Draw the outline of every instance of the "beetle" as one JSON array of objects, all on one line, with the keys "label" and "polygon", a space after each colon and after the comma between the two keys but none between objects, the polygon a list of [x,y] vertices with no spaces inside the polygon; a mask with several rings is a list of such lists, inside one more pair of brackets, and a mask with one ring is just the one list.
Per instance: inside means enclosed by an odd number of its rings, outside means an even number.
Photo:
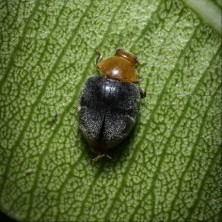
[{"label": "beetle", "polygon": [[103,76],[92,76],[88,78],[81,94],[78,106],[79,126],[82,134],[91,148],[93,152],[97,154],[95,161],[105,156],[112,158],[107,154],[110,150],[120,144],[130,133],[135,126],[138,116],[140,99],[145,97],[146,93],[141,90],[138,86],[138,75],[136,68],[138,61],[137,57],[123,49],[117,49],[115,55],[106,59],[102,59],[100,52],[96,60],[96,67]]}]

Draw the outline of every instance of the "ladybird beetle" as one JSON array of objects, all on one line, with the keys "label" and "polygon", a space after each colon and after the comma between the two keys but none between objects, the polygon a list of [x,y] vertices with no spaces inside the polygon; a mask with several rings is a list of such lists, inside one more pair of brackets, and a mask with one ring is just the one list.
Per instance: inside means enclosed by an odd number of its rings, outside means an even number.
[{"label": "ladybird beetle", "polygon": [[78,109],[80,129],[84,137],[90,146],[93,152],[97,154],[96,160],[97,160],[104,156],[111,158],[107,155],[109,151],[120,143],[127,137],[134,127],[138,116],[140,98],[144,98],[145,94],[136,84],[138,81],[138,74],[135,67],[138,62],[137,57],[130,53],[122,49],[118,49],[113,57],[102,59],[100,53],[96,60],[96,64],[99,71],[104,76],[90,76],[86,82],[79,101]]}]

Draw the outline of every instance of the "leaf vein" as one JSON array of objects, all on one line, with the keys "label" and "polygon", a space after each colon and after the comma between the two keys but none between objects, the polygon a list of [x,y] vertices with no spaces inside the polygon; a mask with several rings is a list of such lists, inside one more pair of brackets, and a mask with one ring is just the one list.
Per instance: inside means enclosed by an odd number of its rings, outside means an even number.
[{"label": "leaf vein", "polygon": [[20,48],[25,38],[25,36],[28,30],[28,26],[32,19],[36,13],[39,6],[39,4],[40,0],[36,0],[36,3],[26,22],[21,35],[18,41],[10,55],[9,61],[7,67],[6,66],[5,76],[4,74],[0,82],[0,89],[3,89],[3,85],[7,79],[8,76],[10,71],[13,66],[13,64],[16,54]]}]

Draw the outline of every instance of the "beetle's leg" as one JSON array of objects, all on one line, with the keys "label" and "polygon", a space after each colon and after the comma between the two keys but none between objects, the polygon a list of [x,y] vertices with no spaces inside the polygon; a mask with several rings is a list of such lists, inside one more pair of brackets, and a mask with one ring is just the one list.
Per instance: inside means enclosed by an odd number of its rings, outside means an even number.
[{"label": "beetle's leg", "polygon": [[92,161],[95,162],[96,162],[101,159],[106,155],[103,154],[98,154],[95,158],[94,157]]},{"label": "beetle's leg", "polygon": [[96,162],[105,157],[110,158],[108,159],[113,159],[107,154],[98,154],[93,160],[93,162]]},{"label": "beetle's leg", "polygon": [[140,91],[140,94],[141,98],[145,98],[146,96],[146,91],[144,91],[140,88],[139,87]]},{"label": "beetle's leg", "polygon": [[111,160],[113,158],[107,154],[104,155]]},{"label": "beetle's leg", "polygon": [[97,50],[96,53],[97,54],[96,61],[96,66],[102,59],[102,53],[101,52]]}]

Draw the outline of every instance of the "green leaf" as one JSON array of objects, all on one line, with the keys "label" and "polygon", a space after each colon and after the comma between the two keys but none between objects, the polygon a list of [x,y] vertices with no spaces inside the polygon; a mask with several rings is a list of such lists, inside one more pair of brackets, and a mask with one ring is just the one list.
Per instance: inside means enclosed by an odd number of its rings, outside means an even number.
[{"label": "green leaf", "polygon": [[185,3],[186,4],[190,7],[205,21],[215,29],[218,33],[222,34],[222,2],[220,1],[214,0],[183,0]]},{"label": "green leaf", "polygon": [[[133,1],[119,0],[111,1],[8,1],[2,0],[0,10],[0,45],[0,209],[8,215],[22,221],[171,221],[219,221],[221,210],[222,167],[221,162],[221,40],[217,29],[207,15],[202,22],[201,12],[196,14],[181,1],[176,0],[162,1],[147,0]],[[140,116],[136,129],[126,141],[114,151],[112,161],[105,160],[93,164],[90,149],[80,135],[77,120],[77,107],[80,91],[84,83],[89,76],[96,73],[95,62],[95,51],[100,50],[107,56],[111,56],[119,46],[137,55],[141,64],[138,68],[141,80],[140,85],[149,94],[141,103]],[[216,5],[221,9],[220,1],[205,1]],[[197,9],[206,9],[199,0]],[[221,16],[216,12],[215,17]]]}]

